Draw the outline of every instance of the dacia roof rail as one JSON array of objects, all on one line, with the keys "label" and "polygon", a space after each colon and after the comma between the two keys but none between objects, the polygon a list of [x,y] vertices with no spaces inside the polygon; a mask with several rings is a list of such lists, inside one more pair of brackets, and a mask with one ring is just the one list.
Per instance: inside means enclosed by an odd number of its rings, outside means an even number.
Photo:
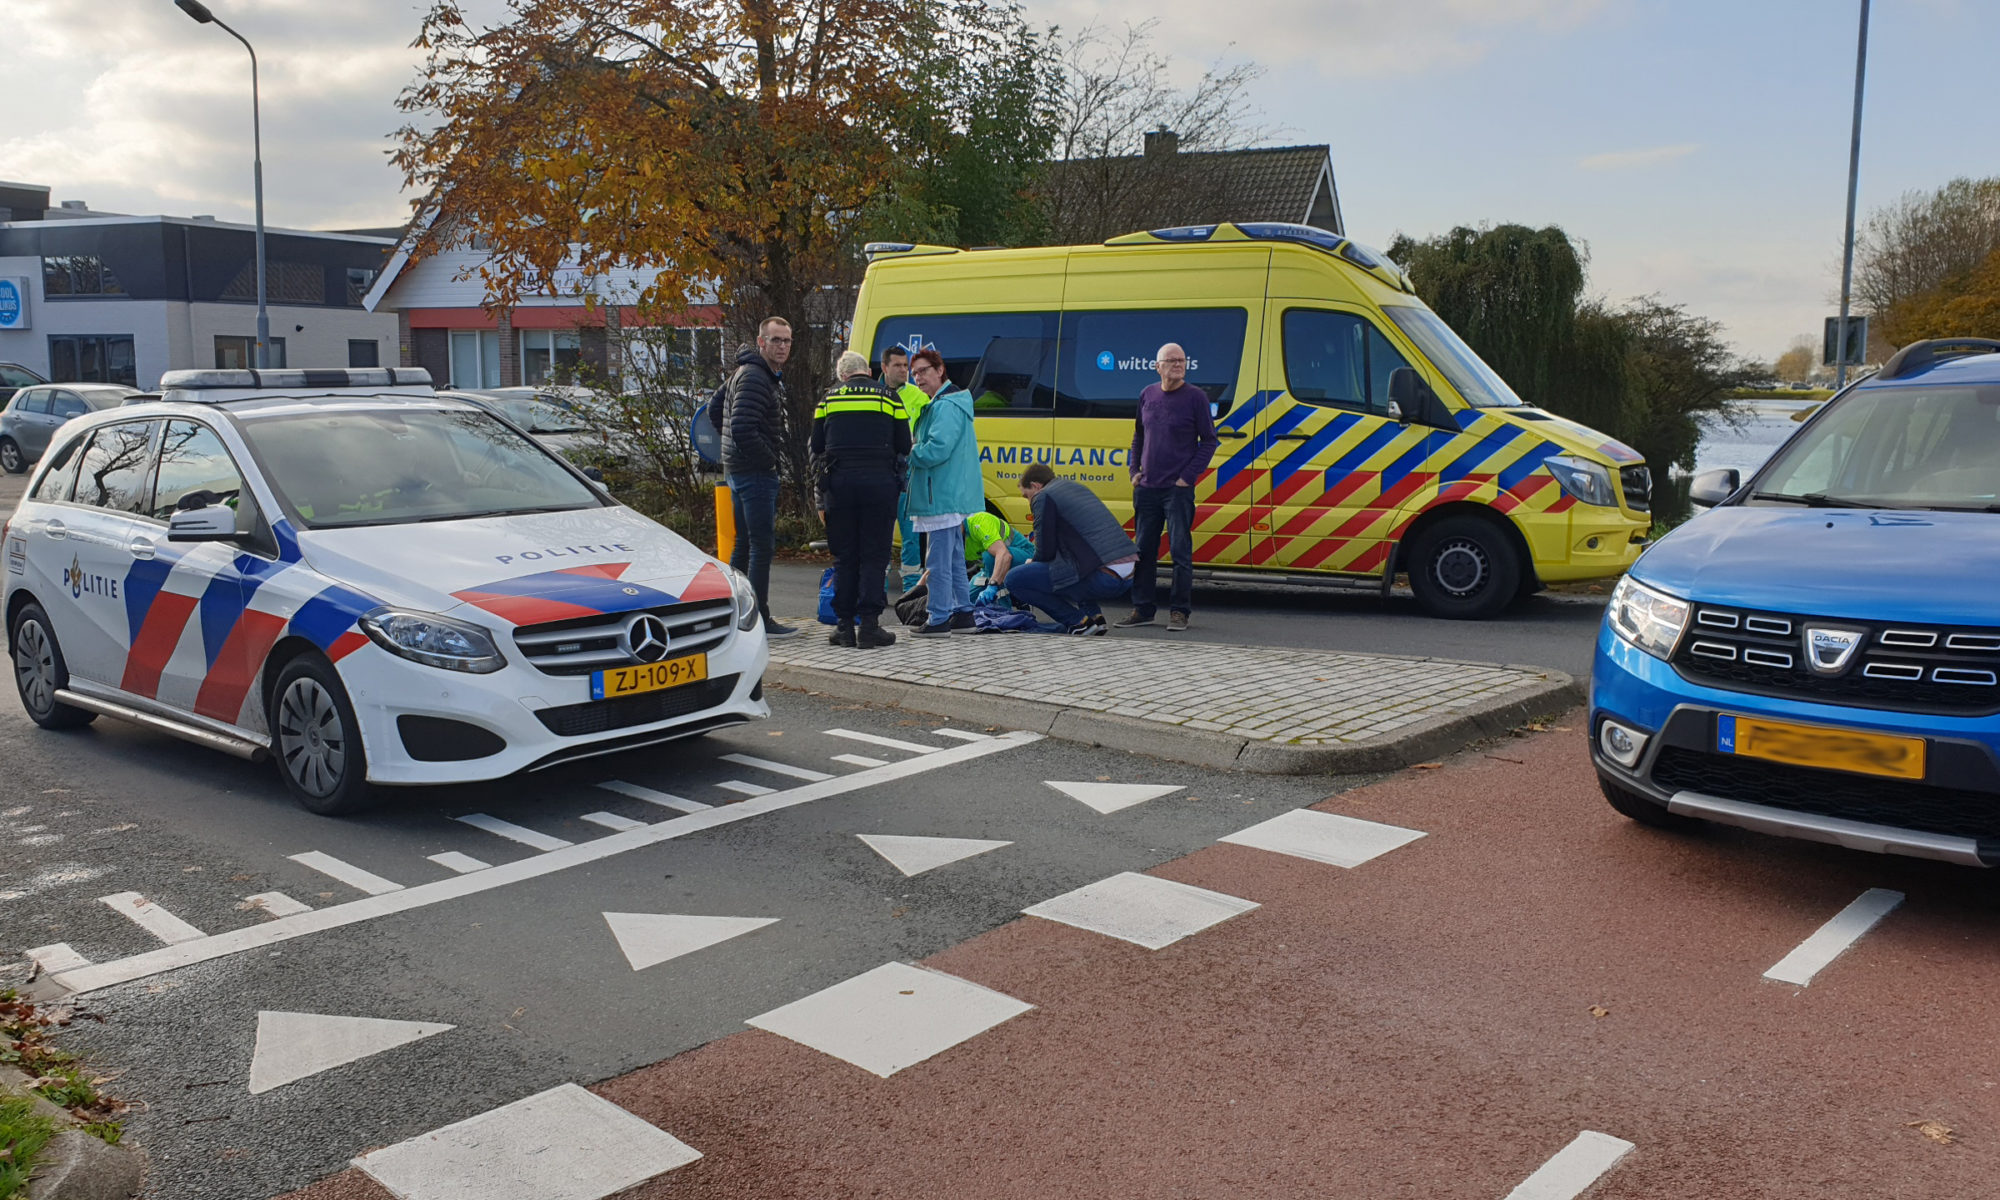
[{"label": "dacia roof rail", "polygon": [[1972,337],[1961,337],[1924,340],[1912,343],[1897,351],[1874,377],[1882,380],[1907,377],[1944,360],[1975,355],[2000,353],[2000,340]]},{"label": "dacia roof rail", "polygon": [[1384,254],[1337,233],[1301,223],[1281,222],[1222,222],[1213,224],[1174,227],[1137,232],[1109,239],[1103,244],[1110,246],[1235,242],[1248,241],[1284,241],[1313,247],[1342,259],[1400,290],[1415,294],[1414,286],[1406,274]]}]

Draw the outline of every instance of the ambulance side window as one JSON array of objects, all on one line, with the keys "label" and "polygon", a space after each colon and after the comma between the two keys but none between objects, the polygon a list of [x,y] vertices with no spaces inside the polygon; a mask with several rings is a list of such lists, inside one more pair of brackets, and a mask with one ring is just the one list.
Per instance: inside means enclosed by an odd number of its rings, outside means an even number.
[{"label": "ambulance side window", "polygon": [[879,366],[883,350],[894,344],[913,351],[932,346],[944,357],[947,377],[972,395],[976,416],[1031,415],[1045,417],[1054,409],[1057,317],[1053,312],[900,316],[885,318],[877,327],[871,362]]},{"label": "ambulance side window", "polygon": [[142,513],[150,495],[155,460],[152,449],[157,422],[130,422],[103,427],[93,433],[90,444],[82,456],[74,498],[77,503],[119,512]]},{"label": "ambulance side window", "polygon": [[1064,313],[1058,389],[1058,416],[1134,420],[1139,397],[1146,387],[1160,382],[1154,363],[1158,348],[1169,342],[1180,345],[1189,359],[1187,381],[1207,392],[1214,416],[1221,417],[1234,406],[1247,324],[1247,310],[1240,308],[1148,310],[1068,311]]},{"label": "ambulance side window", "polygon": [[[238,510],[243,485],[240,472],[218,435],[206,426],[190,421],[174,420],[167,423],[161,445],[159,471],[149,514],[158,520],[168,521],[186,497],[203,492],[205,505],[223,505]],[[238,532],[248,532],[244,523],[239,519]]]},{"label": "ambulance side window", "polygon": [[1353,314],[1309,309],[1291,309],[1283,315],[1283,334],[1287,387],[1293,398],[1307,403],[1381,415],[1387,412],[1389,374],[1408,363],[1384,335],[1366,320]]}]

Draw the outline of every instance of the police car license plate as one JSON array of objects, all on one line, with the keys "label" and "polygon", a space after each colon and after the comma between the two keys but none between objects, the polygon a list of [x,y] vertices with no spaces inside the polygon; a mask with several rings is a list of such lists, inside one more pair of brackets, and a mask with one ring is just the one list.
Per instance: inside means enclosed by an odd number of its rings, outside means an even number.
[{"label": "police car license plate", "polygon": [[708,678],[707,654],[703,653],[653,663],[595,672],[591,677],[593,699],[613,699],[682,686]]},{"label": "police car license plate", "polygon": [[1817,726],[1810,726],[1725,715],[1717,717],[1717,751],[1786,764],[1921,781],[1926,773],[1927,744],[1924,739]]}]

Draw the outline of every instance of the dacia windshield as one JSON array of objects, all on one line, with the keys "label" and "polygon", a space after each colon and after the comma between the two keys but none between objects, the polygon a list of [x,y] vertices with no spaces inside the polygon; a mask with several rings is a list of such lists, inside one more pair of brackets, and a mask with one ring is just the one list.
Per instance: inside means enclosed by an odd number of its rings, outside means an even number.
[{"label": "dacia windshield", "polygon": [[443,521],[601,507],[605,501],[545,450],[482,411],[411,407],[281,415],[244,420],[241,430],[287,508],[305,528],[339,528]]},{"label": "dacia windshield", "polygon": [[1933,387],[1864,385],[1846,394],[1808,424],[1759,474],[1748,502],[1762,505],[1986,511],[2000,512],[2000,386],[1955,385]]}]

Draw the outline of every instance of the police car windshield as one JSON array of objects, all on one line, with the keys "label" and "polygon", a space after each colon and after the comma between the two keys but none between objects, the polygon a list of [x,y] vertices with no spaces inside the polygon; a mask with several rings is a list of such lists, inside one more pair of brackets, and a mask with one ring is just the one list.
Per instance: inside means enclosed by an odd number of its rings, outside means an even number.
[{"label": "police car windshield", "polygon": [[1442,319],[1426,307],[1403,304],[1382,306],[1384,310],[1403,333],[1415,343],[1467,402],[1476,407],[1517,407],[1525,404],[1505,381],[1477,356]]},{"label": "police car windshield", "polygon": [[1902,386],[1863,386],[1851,391],[1818,416],[1774,457],[1756,482],[1752,503],[1849,507],[2000,511],[2000,385]]},{"label": "police car windshield", "polygon": [[484,412],[411,408],[277,415],[244,420],[242,430],[290,513],[306,528],[335,528],[427,522],[597,507],[603,500],[545,451]]}]

